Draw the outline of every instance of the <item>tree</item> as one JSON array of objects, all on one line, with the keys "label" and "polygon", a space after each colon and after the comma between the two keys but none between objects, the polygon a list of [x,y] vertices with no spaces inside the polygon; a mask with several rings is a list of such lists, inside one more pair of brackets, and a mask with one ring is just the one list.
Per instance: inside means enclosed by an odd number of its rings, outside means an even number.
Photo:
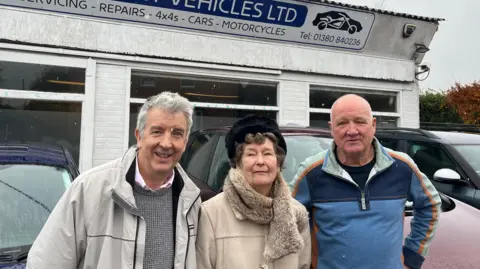
[{"label": "tree", "polygon": [[458,114],[453,106],[448,103],[445,93],[441,92],[436,92],[431,90],[427,90],[420,95],[420,122],[428,122],[451,123],[464,123],[462,119]]},{"label": "tree", "polygon": [[447,91],[446,96],[448,103],[455,108],[461,118],[468,124],[480,124],[480,82],[476,81],[470,84],[463,84],[457,83],[453,86]]}]

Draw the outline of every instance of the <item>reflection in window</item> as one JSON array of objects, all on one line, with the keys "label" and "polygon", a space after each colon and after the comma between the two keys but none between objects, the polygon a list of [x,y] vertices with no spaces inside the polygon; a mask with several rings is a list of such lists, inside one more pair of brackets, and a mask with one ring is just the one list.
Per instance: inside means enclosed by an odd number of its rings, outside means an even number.
[{"label": "reflection in window", "polygon": [[[225,109],[207,108],[195,108],[193,120],[192,132],[200,129],[221,127],[231,125],[236,121],[250,114],[262,115],[276,120],[276,111],[243,110]],[[139,109],[140,109],[142,104],[130,104],[130,112],[129,141],[129,145],[135,145],[136,141],[134,133],[136,127],[136,123]]]},{"label": "reflection in window", "polygon": [[348,91],[333,91],[327,88],[311,88],[310,91],[310,108],[320,108],[329,109],[338,98],[346,94],[354,93],[363,97],[369,102],[373,111],[382,112],[397,112],[397,95],[383,92],[361,93],[352,90]]},{"label": "reflection in window", "polygon": [[213,103],[234,104],[250,105],[273,106],[277,106],[277,86],[273,83],[268,83],[254,82],[246,80],[224,79],[204,78],[194,77],[176,76],[157,74],[133,73],[131,80],[131,98],[147,98],[166,90],[174,92],[177,92],[188,99],[193,102]]},{"label": "reflection in window", "polygon": [[77,164],[79,163],[80,129],[81,131],[81,103],[48,101],[17,99],[10,99],[0,98],[0,142],[27,143],[37,143],[59,145],[64,146],[69,150]]},{"label": "reflection in window", "polygon": [[20,90],[31,91],[53,92],[64,93],[78,93],[83,94],[85,85],[85,69],[79,68],[53,66],[37,64],[0,61],[0,89]]}]

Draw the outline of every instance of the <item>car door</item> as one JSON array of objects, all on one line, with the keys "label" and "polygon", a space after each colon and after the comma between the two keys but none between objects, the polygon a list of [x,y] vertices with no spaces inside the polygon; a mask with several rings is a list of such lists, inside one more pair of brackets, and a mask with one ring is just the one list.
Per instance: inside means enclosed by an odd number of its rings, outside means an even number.
[{"label": "car door", "polygon": [[[445,148],[439,143],[420,141],[408,141],[407,153],[413,160],[421,171],[430,179],[437,190],[452,197],[462,201],[473,206],[475,199],[475,190],[466,179],[467,178],[465,174]],[[433,176],[435,172],[443,168],[448,168],[453,170],[460,174],[463,184],[455,184],[439,182],[434,180]]]},{"label": "car door", "polygon": [[182,167],[193,181],[200,188],[202,201],[205,201],[217,194],[207,183],[210,167],[212,163],[213,154],[217,144],[218,136],[212,133],[194,132],[190,137],[185,151],[180,161]]}]

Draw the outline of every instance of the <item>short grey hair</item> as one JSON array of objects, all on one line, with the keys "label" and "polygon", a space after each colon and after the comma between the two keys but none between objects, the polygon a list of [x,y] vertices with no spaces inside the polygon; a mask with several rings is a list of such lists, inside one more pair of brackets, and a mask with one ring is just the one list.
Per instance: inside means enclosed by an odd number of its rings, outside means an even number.
[{"label": "short grey hair", "polygon": [[154,96],[149,97],[146,101],[142,106],[138,114],[136,127],[140,133],[140,137],[143,137],[145,127],[147,118],[147,114],[150,109],[154,108],[166,110],[168,113],[172,113],[182,112],[187,120],[187,135],[189,134],[193,123],[192,117],[194,108],[192,103],[177,93],[169,92],[168,90]]}]

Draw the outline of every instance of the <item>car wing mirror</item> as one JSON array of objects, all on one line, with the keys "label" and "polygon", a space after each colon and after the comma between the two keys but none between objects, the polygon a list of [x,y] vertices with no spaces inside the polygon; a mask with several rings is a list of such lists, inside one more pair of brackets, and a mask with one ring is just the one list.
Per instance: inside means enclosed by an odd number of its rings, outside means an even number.
[{"label": "car wing mirror", "polygon": [[405,204],[404,213],[405,211],[405,216],[413,216],[413,202],[407,200]]},{"label": "car wing mirror", "polygon": [[451,169],[447,168],[443,168],[436,171],[433,176],[433,180],[437,181],[438,182],[450,184],[461,184],[465,182],[462,180],[460,175],[455,171]]}]

